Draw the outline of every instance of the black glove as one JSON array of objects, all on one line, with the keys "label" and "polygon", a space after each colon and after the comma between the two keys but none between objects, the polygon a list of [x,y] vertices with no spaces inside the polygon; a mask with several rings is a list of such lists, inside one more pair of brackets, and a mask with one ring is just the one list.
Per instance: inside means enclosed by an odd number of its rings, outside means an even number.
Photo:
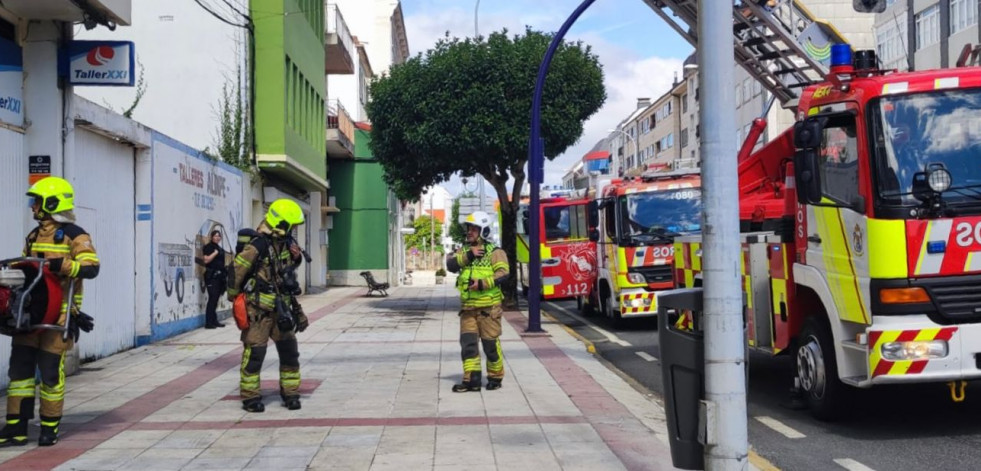
[{"label": "black glove", "polygon": [[75,317],[73,323],[79,326],[80,329],[85,332],[91,332],[94,327],[94,318],[80,311]]},{"label": "black glove", "polygon": [[49,270],[55,273],[60,273],[64,262],[64,258],[51,258],[46,260],[47,265],[49,266]]}]

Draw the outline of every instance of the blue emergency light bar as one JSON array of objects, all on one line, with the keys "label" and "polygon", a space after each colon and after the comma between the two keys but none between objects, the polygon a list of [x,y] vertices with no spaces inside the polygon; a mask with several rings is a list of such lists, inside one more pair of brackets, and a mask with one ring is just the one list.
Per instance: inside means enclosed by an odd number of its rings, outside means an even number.
[{"label": "blue emergency light bar", "polygon": [[846,66],[852,65],[852,54],[851,45],[847,44],[835,44],[831,46],[831,67]]}]

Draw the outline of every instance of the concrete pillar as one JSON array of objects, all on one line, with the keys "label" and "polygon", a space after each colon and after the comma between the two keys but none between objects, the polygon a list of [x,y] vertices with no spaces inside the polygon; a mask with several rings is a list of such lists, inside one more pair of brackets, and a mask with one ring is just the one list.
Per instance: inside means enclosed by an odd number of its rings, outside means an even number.
[{"label": "concrete pillar", "polygon": [[64,120],[64,100],[63,91],[59,88],[58,67],[58,51],[62,35],[62,23],[49,21],[33,21],[23,27],[25,33],[23,47],[25,138],[25,147],[27,155],[50,155],[52,164],[52,173],[58,175],[67,175],[67,171],[64,153],[62,128]]}]

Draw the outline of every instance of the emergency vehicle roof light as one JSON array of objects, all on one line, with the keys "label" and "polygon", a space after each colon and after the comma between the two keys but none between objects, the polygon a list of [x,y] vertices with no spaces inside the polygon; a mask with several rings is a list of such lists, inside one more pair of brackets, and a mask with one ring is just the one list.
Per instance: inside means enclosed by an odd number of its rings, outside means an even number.
[{"label": "emergency vehicle roof light", "polygon": [[834,44],[831,48],[831,67],[850,66],[852,65],[852,54],[851,45],[847,44]]}]

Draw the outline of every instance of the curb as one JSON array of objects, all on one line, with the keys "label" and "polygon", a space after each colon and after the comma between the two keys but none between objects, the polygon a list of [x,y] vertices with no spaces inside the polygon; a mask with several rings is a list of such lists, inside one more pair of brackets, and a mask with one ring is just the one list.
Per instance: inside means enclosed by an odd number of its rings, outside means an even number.
[{"label": "curb", "polygon": [[552,322],[557,325],[562,327],[565,331],[585,345],[588,353],[596,355],[595,345],[573,329],[560,321],[543,309],[539,311]]}]

